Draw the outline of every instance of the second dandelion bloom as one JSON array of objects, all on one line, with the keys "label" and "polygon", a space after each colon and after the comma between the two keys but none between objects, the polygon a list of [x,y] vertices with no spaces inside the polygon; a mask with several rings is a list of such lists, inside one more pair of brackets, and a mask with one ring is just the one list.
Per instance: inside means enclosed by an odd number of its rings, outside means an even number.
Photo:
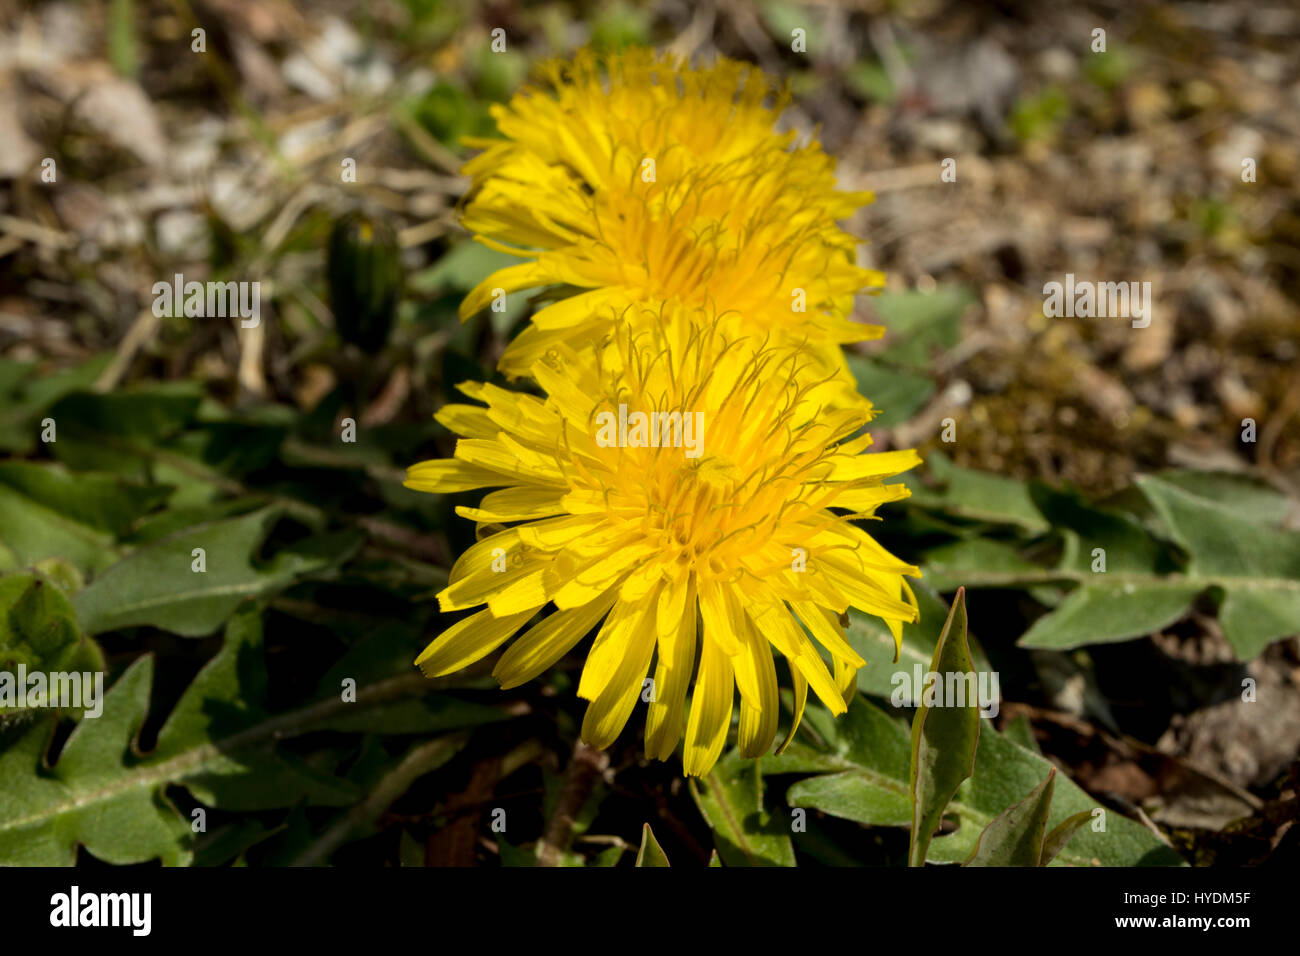
[{"label": "second dandelion bloom", "polygon": [[855,265],[856,239],[837,225],[872,196],[837,190],[833,162],[815,142],[797,145],[795,132],[777,130],[786,95],[752,66],[724,59],[700,68],[688,68],[672,57],[638,49],[602,56],[582,50],[572,62],[551,65],[546,86],[527,87],[493,114],[504,138],[472,141],[485,150],[465,167],[473,182],[462,221],[482,242],[531,260],[500,270],[483,281],[461,304],[464,318],[502,296],[534,288],[563,287],[568,296],[539,310],[502,359],[501,368],[510,377],[521,376],[556,344],[582,350],[602,340],[647,301],[674,302],[720,314],[733,334],[803,345],[811,377],[834,371],[844,386],[836,400],[852,404],[855,388],[841,354],[841,345],[880,336],[882,329],[850,320],[854,294],[883,285],[882,274]]},{"label": "second dandelion bloom", "polygon": [[475,610],[433,641],[416,662],[431,677],[458,670],[511,642],[493,671],[506,688],[532,680],[596,630],[577,690],[589,703],[581,734],[594,747],[608,747],[622,730],[652,676],[644,737],[647,755],[667,760],[684,736],[686,773],[704,775],[720,756],[739,699],[738,746],[747,757],[765,754],[776,740],[780,707],[775,654],[786,660],[794,694],[795,732],[809,689],[835,714],[846,710],[863,660],[847,642],[840,620],[850,606],[884,619],[898,640],[903,624],[916,618],[915,600],[905,578],[918,569],[890,554],[855,522],[909,493],[904,485],[886,481],[920,462],[914,450],[872,453],[861,409],[833,408],[837,383],[809,377],[807,351],[788,345],[726,338],[713,318],[674,314],[670,304],[596,348],[594,363],[559,345],[531,369],[545,399],[472,382],[461,389],[481,405],[446,405],[438,418],[461,437],[453,459],[424,462],[409,469],[408,487],[438,493],[491,488],[478,507],[457,509],[482,525],[504,525],[461,555],[439,600],[443,612]]}]

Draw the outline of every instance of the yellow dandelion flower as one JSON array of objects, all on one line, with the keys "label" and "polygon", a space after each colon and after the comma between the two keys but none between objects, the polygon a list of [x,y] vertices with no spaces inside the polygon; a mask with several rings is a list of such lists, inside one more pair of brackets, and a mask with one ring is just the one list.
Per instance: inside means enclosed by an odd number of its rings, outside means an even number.
[{"label": "yellow dandelion flower", "polygon": [[473,180],[462,222],[486,244],[532,260],[495,272],[462,302],[462,318],[474,314],[501,294],[554,285],[579,291],[541,309],[504,355],[500,368],[511,377],[523,375],[554,346],[593,348],[646,302],[673,302],[719,312],[733,337],[806,342],[815,375],[834,371],[845,389],[839,400],[853,402],[856,391],[839,346],[880,336],[881,328],[850,321],[854,293],[884,284],[880,273],[854,265],[857,241],[836,224],[872,196],[836,190],[833,162],[816,143],[797,147],[794,133],[774,129],[787,97],[752,66],[724,59],[696,70],[646,49],[601,57],[585,50],[572,62],[549,65],[549,89],[527,87],[493,113],[504,140],[470,140],[485,151],[464,167]]},{"label": "yellow dandelion flower", "polygon": [[589,702],[581,734],[592,747],[609,747],[628,721],[653,661],[654,699],[647,705],[646,754],[667,760],[685,734],[685,773],[705,775],[718,758],[731,725],[735,688],[740,698],[738,745],[747,757],[766,753],[774,741],[780,708],[773,649],[789,663],[798,727],[809,687],[833,713],[844,713],[862,660],[846,640],[840,619],[850,605],[885,620],[898,640],[902,623],[916,619],[916,601],[905,579],[919,571],[882,548],[856,521],[909,494],[904,484],[884,482],[920,462],[914,450],[871,453],[860,409],[826,407],[835,397],[834,381],[807,378],[808,355],[796,347],[725,340],[718,323],[670,305],[600,349],[591,365],[562,345],[529,372],[547,393],[545,399],[473,382],[460,389],[483,405],[449,404],[436,417],[459,436],[454,458],[420,463],[408,470],[407,487],[437,493],[492,487],[479,506],[457,509],[480,524],[509,524],[465,551],[438,597],[442,612],[481,609],[447,628],[415,661],[429,677],[453,672],[491,653],[533,622],[505,651],[493,671],[503,687],[518,686],[549,668],[599,624],[576,693]]}]

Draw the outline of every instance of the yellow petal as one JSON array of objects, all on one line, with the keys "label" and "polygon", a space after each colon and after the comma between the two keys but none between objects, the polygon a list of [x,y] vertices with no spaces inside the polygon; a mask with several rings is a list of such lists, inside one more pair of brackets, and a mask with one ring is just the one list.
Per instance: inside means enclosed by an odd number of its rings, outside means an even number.
[{"label": "yellow petal", "polygon": [[610,681],[631,638],[632,629],[644,613],[644,609],[639,606],[615,603],[597,635],[587,656],[577,691],[579,697],[590,701],[598,697]]},{"label": "yellow petal", "polygon": [[[655,601],[650,601],[637,607],[630,617],[626,631],[626,638],[618,649],[609,678],[588,707],[582,726],[582,739],[591,746],[602,749],[611,745],[623,728],[641,692],[643,683],[655,646]],[[593,664],[589,656],[588,669]],[[610,645],[612,658],[614,645]],[[588,675],[584,669],[584,681]]]},{"label": "yellow petal", "polygon": [[521,685],[542,673],[585,637],[612,605],[616,592],[612,589],[599,599],[581,607],[555,612],[520,636],[504,653],[494,669],[494,675],[505,689]]},{"label": "yellow petal", "polygon": [[905,499],[912,493],[907,486],[901,483],[895,484],[859,488],[841,492],[834,500],[833,506],[864,514],[872,512],[880,505]]},{"label": "yellow petal", "polygon": [[842,692],[846,708],[851,706],[857,691],[857,673],[860,667],[837,657],[834,660],[834,677]]},{"label": "yellow petal", "polygon": [[725,655],[732,657],[741,652],[745,622],[739,604],[735,601],[730,588],[715,581],[702,580],[699,585],[699,605],[706,640],[715,642]]},{"label": "yellow petal", "polygon": [[583,566],[556,590],[553,598],[557,607],[564,608],[577,606],[588,602],[625,576],[631,567],[655,552],[654,546],[649,544],[638,544],[614,548]]},{"label": "yellow petal", "polygon": [[488,608],[494,615],[503,616],[520,612],[529,609],[537,610],[549,601],[549,595],[546,584],[545,566],[539,567],[531,563],[524,566],[534,568],[503,587],[499,587],[487,600]]},{"label": "yellow petal", "polygon": [[609,318],[614,304],[622,300],[623,295],[602,289],[571,296],[549,305],[537,312],[532,319],[535,327],[544,332],[572,327],[596,317]]},{"label": "yellow petal", "polygon": [[829,582],[849,599],[850,604],[858,609],[883,617],[911,621],[916,619],[915,609],[887,592],[886,587],[899,580],[898,575],[855,568],[847,564],[842,564],[839,556],[823,556],[818,563],[819,571]]},{"label": "yellow petal", "polygon": [[704,776],[711,770],[721,753],[730,725],[734,693],[733,669],[731,659],[716,642],[709,639],[706,633],[702,646],[700,669],[695,685],[687,727],[683,760],[684,772],[689,776]]},{"label": "yellow petal", "polygon": [[491,594],[534,570],[539,556],[521,546],[516,529],[507,529],[477,542],[463,553],[450,572],[448,586],[437,595],[441,611],[447,612],[468,608],[485,602]]},{"label": "yellow petal", "polygon": [[697,635],[697,610],[693,579],[688,575],[666,585],[660,596],[657,617],[658,660],[654,680],[655,699],[649,704],[645,734],[646,755],[654,759],[668,760],[681,738],[685,713],[685,700],[695,662]]},{"label": "yellow petal", "polygon": [[539,361],[532,367],[531,374],[546,392],[549,400],[566,419],[585,431],[591,418],[591,414],[596,405],[596,399],[591,395],[583,391],[572,375],[558,370],[546,361]]},{"label": "yellow petal", "polygon": [[835,456],[831,461],[833,468],[832,476],[834,480],[851,481],[867,478],[882,478],[895,476],[920,464],[921,460],[919,454],[913,449],[886,452],[870,453],[853,456]]},{"label": "yellow petal", "polygon": [[561,501],[563,494],[561,490],[546,486],[521,485],[497,490],[487,494],[477,508],[458,506],[455,512],[460,516],[482,523],[531,520],[565,513]]},{"label": "yellow petal", "polygon": [[736,680],[741,699],[737,743],[743,757],[757,757],[767,753],[776,735],[780,709],[776,671],[769,644],[751,626],[746,629],[746,645],[744,650],[733,658]]},{"label": "yellow petal", "polygon": [[535,612],[531,610],[504,617],[496,617],[486,609],[454,624],[428,645],[414,662],[427,677],[439,677],[463,668],[489,654],[512,636]]},{"label": "yellow petal", "polygon": [[587,516],[565,516],[552,519],[543,520],[520,526],[516,529],[521,543],[531,548],[549,552],[556,551],[580,538],[585,539],[598,529],[605,520],[604,516]]},{"label": "yellow petal", "polygon": [[793,657],[783,649],[790,661],[793,669],[797,669],[809,683],[818,697],[834,715],[843,713],[846,709],[842,695],[832,678],[824,662],[782,602],[777,602],[759,609],[755,619],[763,633],[779,647],[793,648],[795,652]]},{"label": "yellow petal", "polygon": [[455,456],[459,460],[509,476],[509,480],[496,482],[500,484],[513,484],[522,482],[563,486],[567,483],[552,459],[548,460],[536,455],[520,456],[518,447],[507,447],[504,435],[495,440],[471,439],[461,439],[457,442]]},{"label": "yellow petal", "polygon": [[422,462],[408,468],[404,486],[413,490],[441,494],[452,493],[486,487],[505,485],[511,483],[511,478],[490,469],[473,465],[454,459],[440,459]]},{"label": "yellow petal", "polygon": [[460,318],[464,321],[489,305],[494,299],[499,291],[506,293],[532,288],[545,284],[549,281],[549,277],[544,269],[534,262],[529,262],[501,269],[490,275],[471,291],[462,302],[459,311]]},{"label": "yellow petal", "polygon": [[441,407],[434,416],[437,421],[449,430],[460,436],[487,439],[495,438],[501,431],[500,427],[492,420],[486,408],[458,403],[451,403]]},{"label": "yellow petal", "polygon": [[806,705],[808,685],[806,680],[796,668],[790,667],[791,672],[794,698],[792,723],[785,738],[776,751],[777,756],[783,753],[792,741],[802,720]]},{"label": "yellow petal", "polygon": [[810,602],[791,602],[791,607],[800,620],[820,643],[838,659],[843,659],[857,667],[865,666],[865,661],[851,646],[847,641],[836,617],[826,610]]}]

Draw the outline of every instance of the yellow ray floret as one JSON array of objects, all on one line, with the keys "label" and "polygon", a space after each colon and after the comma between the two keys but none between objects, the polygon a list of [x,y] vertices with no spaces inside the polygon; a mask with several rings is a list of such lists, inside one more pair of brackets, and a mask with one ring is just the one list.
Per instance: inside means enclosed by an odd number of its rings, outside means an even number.
[{"label": "yellow ray floret", "polygon": [[407,487],[435,493],[493,487],[478,507],[458,509],[480,523],[511,524],[476,543],[457,562],[439,599],[443,612],[478,610],[447,628],[415,662],[431,677],[455,671],[510,643],[493,671],[505,688],[540,675],[596,628],[577,691],[589,703],[582,738],[595,747],[610,746],[641,699],[644,677],[653,676],[655,690],[646,715],[646,754],[666,760],[685,736],[685,772],[704,775],[717,760],[731,726],[735,693],[739,692],[738,745],[747,757],[765,754],[774,742],[780,710],[774,651],[787,661],[798,723],[809,687],[834,714],[845,711],[862,659],[845,638],[842,617],[850,606],[884,619],[898,640],[902,624],[916,619],[916,602],[905,578],[919,572],[881,547],[855,521],[908,494],[905,485],[885,481],[920,462],[914,450],[870,453],[861,410],[830,407],[839,391],[835,380],[807,378],[808,354],[798,347],[727,338],[717,320],[675,314],[666,306],[656,321],[614,337],[588,362],[561,345],[531,370],[546,398],[471,382],[461,389],[479,405],[448,405],[437,417],[461,437],[453,459],[420,463],[409,469]]}]

